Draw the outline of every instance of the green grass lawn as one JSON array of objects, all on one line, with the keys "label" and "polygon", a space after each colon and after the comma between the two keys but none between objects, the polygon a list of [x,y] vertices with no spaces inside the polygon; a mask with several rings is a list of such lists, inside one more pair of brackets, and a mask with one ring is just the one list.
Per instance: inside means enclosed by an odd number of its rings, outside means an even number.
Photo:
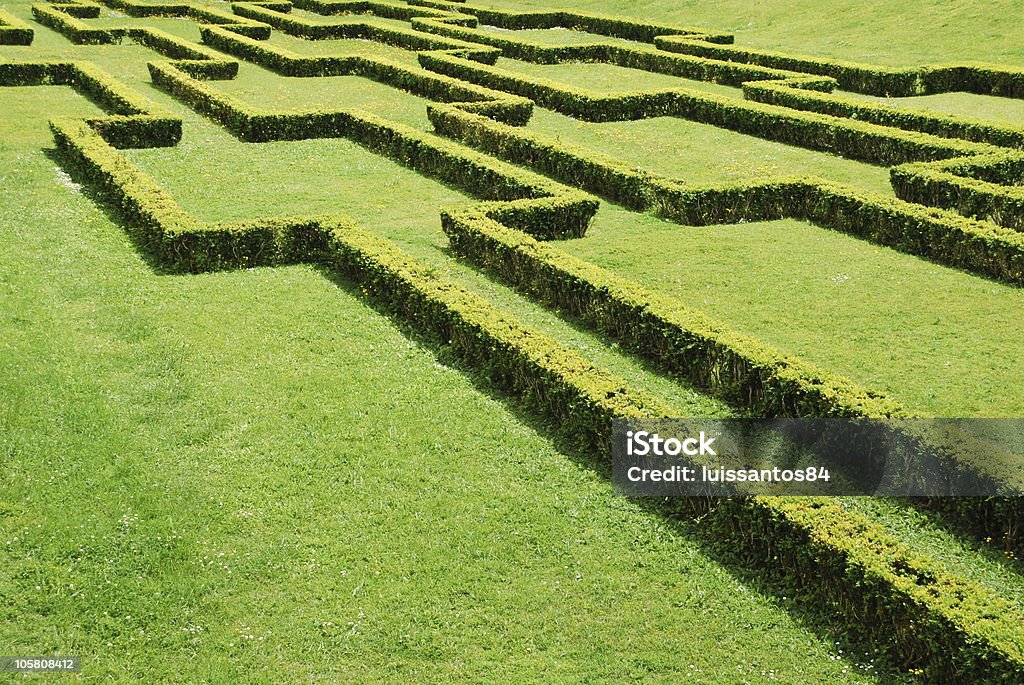
[{"label": "green grass lawn", "polygon": [[534,78],[544,79],[568,86],[608,94],[672,88],[688,88],[716,94],[743,98],[741,89],[703,81],[698,81],[655,72],[604,63],[589,63],[569,62],[557,64],[538,64],[500,57],[496,65],[502,69]]},{"label": "green grass lawn", "polygon": [[893,106],[933,111],[939,113],[980,119],[1003,124],[1009,124],[1019,127],[1024,127],[1024,100],[978,95],[970,93],[943,93],[925,96],[896,98],[883,98],[856,94],[844,93],[846,95],[853,95]]},{"label": "green grass lawn", "polygon": [[425,112],[428,101],[408,93],[360,76],[340,76],[309,78],[280,76],[258,66],[247,64],[240,69],[238,78],[228,81],[219,81],[212,85],[221,91],[237,98],[251,106],[265,110],[316,109],[324,110],[359,109],[423,130],[431,128]]},{"label": "green grass lawn", "polygon": [[875,192],[892,194],[888,169],[838,157],[825,153],[790,146],[704,124],[671,117],[661,117],[636,121],[594,123],[581,121],[547,110],[537,108],[528,128],[574,146],[596,151],[641,169],[696,185],[704,185],[742,180],[763,180],[798,175],[814,175]]},{"label": "green grass lawn", "polygon": [[[483,276],[450,253],[440,223],[440,207],[467,203],[475,200],[372,153],[354,143],[340,139],[293,141],[255,145],[239,142],[211,123],[198,121],[187,126],[182,144],[172,149],[128,150],[128,156],[172,193],[184,207],[206,221],[232,221],[266,216],[340,212],[379,232],[440,273],[483,296],[635,384],[661,396],[689,415],[730,415],[731,410],[719,402],[645,368],[630,356],[620,353],[598,337],[570,325],[549,310],[515,294],[511,290]],[[219,183],[196,183],[190,171],[201,167]]]},{"label": "green grass lawn", "polygon": [[10,652],[82,654],[87,682],[416,682],[561,680],[732,683],[745,681],[879,683],[794,618],[785,608],[738,579],[705,553],[693,529],[668,524],[611,493],[604,477],[565,457],[516,410],[446,365],[365,304],[357,292],[304,266],[191,276],[161,276],[149,268],[118,226],[56,169],[45,153],[50,137],[37,111],[92,114],[93,107],[62,87],[6,90],[0,132],[4,260],[0,261],[0,360],[3,564],[0,638]]},{"label": "green grass lawn", "polygon": [[[572,10],[705,27],[713,30],[734,32],[737,45],[886,65],[899,66],[963,60],[1024,64],[1024,45],[1017,38],[1024,34],[1024,17],[1016,0],[948,0],[944,2],[906,2],[902,0],[793,0],[775,2],[740,0],[581,0],[570,5]],[[470,4],[518,10],[552,10],[551,3],[540,0],[489,0]]]},{"label": "green grass lawn", "polygon": [[1024,374],[1019,322],[1024,316],[1024,294],[1019,290],[795,220],[706,227],[687,227],[605,205],[586,238],[565,243],[565,249],[674,297],[738,329],[869,387],[885,391],[921,415],[942,416],[1014,417],[1024,415],[1024,398],[1011,380]]},{"label": "green grass lawn", "polygon": [[[66,87],[0,88],[0,543],[0,653],[82,655],[81,682],[151,683],[786,683],[885,684],[907,682],[847,646],[818,610],[745,574],[696,522],[678,522],[612,492],[602,455],[586,454],[539,417],[377,310],[353,284],[308,265],[172,277],[153,269],[113,217],[57,165],[46,117],[100,115],[99,109]],[[739,330],[893,397],[924,415],[1022,416],[1024,296],[1017,290],[797,221],[688,228],[603,203],[588,236],[559,246],[673,297]],[[412,257],[689,416],[730,416],[737,411],[692,388],[666,378],[611,344],[493,281],[453,255],[440,228],[439,209],[474,199],[342,139],[245,144],[150,84],[145,62],[162,57],[141,45],[77,46],[35,23],[33,47],[0,46],[0,60],[87,59],[184,120],[184,138],[178,147],[125,152],[187,210],[207,221],[340,212],[400,245]],[[584,1],[574,8],[735,30],[740,43],[896,64],[978,57],[1023,61],[1021,19],[1005,2],[898,5],[890,0],[853,4]],[[591,125],[537,108],[528,128],[697,185],[807,173],[888,194],[887,170],[672,118]],[[287,78],[243,62],[238,80],[208,84],[262,109],[359,108],[427,131],[426,100],[360,77]],[[897,501],[850,498],[843,503],[947,568],[1024,607],[1024,572],[998,552]],[[737,95],[736,89],[606,65],[535,65],[503,59],[498,65],[596,91],[684,86]],[[275,31],[270,43],[304,54],[364,54],[415,63],[415,54],[368,41],[302,41]],[[196,39],[195,23],[178,19],[124,19],[105,9],[100,23],[148,25]],[[950,95],[949,106],[1009,118],[1017,105]],[[542,42],[589,40],[590,36],[558,31],[516,32]],[[29,20],[28,1],[6,7]]]}]

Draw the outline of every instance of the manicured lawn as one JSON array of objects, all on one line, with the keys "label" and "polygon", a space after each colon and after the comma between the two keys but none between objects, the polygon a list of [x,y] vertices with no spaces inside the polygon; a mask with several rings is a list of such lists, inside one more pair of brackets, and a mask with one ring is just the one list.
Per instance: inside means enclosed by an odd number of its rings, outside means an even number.
[{"label": "manicured lawn", "polygon": [[[572,10],[697,26],[735,33],[737,44],[779,51],[897,66],[965,60],[1017,64],[1024,63],[1024,45],[1016,38],[1024,34],[1024,16],[1015,0],[952,0],[948,2],[907,2],[903,0],[796,0],[752,3],[746,0],[581,0],[572,4]],[[489,0],[479,5],[519,10],[550,10],[553,5],[543,0]]]},{"label": "manicured lawn", "polygon": [[599,152],[647,171],[698,185],[733,182],[740,180],[766,180],[789,176],[812,175],[847,184],[869,191],[892,194],[888,169],[838,157],[828,154],[782,144],[712,126],[671,117],[661,117],[636,121],[596,123],[579,121],[538,107],[529,125],[530,129],[553,137],[567,144]]},{"label": "manicured lawn", "polygon": [[795,220],[706,227],[686,227],[607,206],[602,209],[587,237],[564,244],[567,250],[673,296],[731,326],[869,387],[885,391],[924,416],[1022,416],[1024,399],[1010,380],[1024,374],[1024,364],[1018,323],[1024,315],[1024,295],[1022,291]]},{"label": "manicured lawn", "polygon": [[858,96],[893,106],[925,110],[1012,125],[1024,128],[1024,101],[1017,99],[977,95],[969,93],[941,93],[927,96],[896,98],[880,98],[868,96]]},{"label": "manicured lawn", "polygon": [[481,389],[366,305],[359,293],[304,266],[173,278],[153,272],[115,223],[59,173],[44,152],[50,137],[36,111],[93,114],[92,107],[63,88],[3,90],[6,107],[0,120],[0,167],[3,171],[0,360],[3,545],[0,638],[12,652],[81,654],[88,682],[238,682],[524,680],[579,677],[611,682],[635,679],[730,683],[771,672],[779,682],[875,682],[777,605],[706,556],[690,528],[670,525],[613,494],[602,476],[565,457],[512,406]]},{"label": "manicured lawn", "polygon": [[[148,262],[111,211],[59,167],[46,119],[54,115],[97,116],[102,111],[67,87],[0,87],[0,544],[0,653],[82,655],[81,682],[126,683],[793,683],[875,684],[908,682],[876,666],[870,653],[851,653],[833,613],[767,583],[786,568],[749,576],[739,550],[724,550],[699,521],[680,521],[612,491],[604,454],[589,454],[524,405],[378,309],[353,283],[311,265],[169,276]],[[603,203],[589,234],[559,247],[672,296],[751,336],[893,397],[921,415],[1024,416],[1021,291],[794,220],[688,228]],[[731,416],[736,409],[674,380],[479,272],[450,252],[439,210],[475,199],[343,139],[247,144],[151,85],[146,61],[164,58],[139,45],[77,46],[35,22],[33,47],[0,46],[0,60],[89,60],[184,120],[181,145],[124,153],[188,210],[208,222],[303,214],[343,214],[399,245],[417,261],[670,405],[680,416]],[[891,64],[975,58],[1024,62],[1024,20],[1007,0],[909,5],[888,0],[782,4],[585,0],[574,8],[737,31],[738,43]],[[673,118],[592,125],[537,108],[527,128],[696,185],[807,174],[891,195],[885,169]],[[843,503],[944,568],[1024,608],[1024,572],[998,550],[898,501],[848,497]],[[362,77],[288,78],[243,61],[238,79],[207,84],[261,109],[359,109],[427,131],[426,100]],[[739,97],[737,89],[602,64],[537,65],[502,59],[498,66],[600,92],[680,86]],[[270,43],[305,55],[358,54],[415,64],[415,53],[363,40],[304,41],[275,31]],[[1013,122],[1020,102],[953,94],[899,102]],[[196,23],[180,19],[135,19],[105,9],[97,25],[147,25],[198,40]],[[561,30],[506,32],[553,45],[599,38]],[[496,6],[547,9],[542,3],[494,0]],[[29,21],[29,2],[4,6]],[[368,17],[376,25],[408,28],[408,22]],[[338,21],[296,9],[293,16]]]},{"label": "manicured lawn", "polygon": [[246,64],[240,70],[238,78],[214,84],[216,88],[241,100],[251,106],[267,110],[288,110],[293,109],[318,110],[359,109],[425,130],[430,128],[426,115],[427,101],[408,93],[360,76],[340,76],[309,78],[279,76],[256,65]]}]

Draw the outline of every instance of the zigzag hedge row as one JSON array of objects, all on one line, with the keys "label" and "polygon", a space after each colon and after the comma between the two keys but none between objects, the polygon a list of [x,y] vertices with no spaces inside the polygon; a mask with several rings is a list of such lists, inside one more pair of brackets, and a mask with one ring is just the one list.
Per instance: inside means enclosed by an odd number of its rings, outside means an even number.
[{"label": "zigzag hedge row", "polygon": [[64,85],[70,87],[108,112],[109,116],[88,120],[109,142],[123,148],[140,147],[169,147],[177,144],[182,136],[181,120],[159,110],[101,70],[89,62],[21,62],[17,63],[0,63],[0,86]]},{"label": "zigzag hedge row", "polygon": [[1024,175],[1024,155],[1017,153],[1005,153],[939,162],[901,165],[890,170],[891,183],[898,197],[910,202],[953,209],[964,215],[986,220],[1019,231],[1024,231],[1024,187],[1020,184]]},{"label": "zigzag hedge row", "polygon": [[[77,2],[67,2],[58,4],[34,4],[31,9],[36,21],[62,34],[74,43],[83,44],[114,44],[122,42],[124,38],[150,33],[155,30],[147,27],[124,27],[102,28],[91,26],[79,19],[98,18],[100,10],[100,5]],[[270,35],[270,26],[248,20],[216,9],[189,3],[169,3],[149,4],[131,0],[102,0],[107,4],[132,16],[179,16],[214,25],[223,25],[233,31],[255,38],[267,39]]]},{"label": "zigzag hedge row", "polygon": [[568,61],[601,62],[669,74],[677,76],[738,86],[746,80],[791,78],[801,76],[793,72],[716,60],[665,53],[652,49],[635,48],[603,43],[548,46],[487,33],[430,19],[412,20],[413,27],[428,32],[499,48],[505,57],[546,64]]},{"label": "zigzag hedge row", "polygon": [[371,58],[359,56],[329,56],[305,57],[280,48],[269,46],[215,27],[202,27],[201,32],[205,43],[224,52],[247,59],[283,75],[295,77],[358,75],[440,102],[457,102],[462,107],[511,124],[524,125],[531,117],[533,104],[529,99],[499,92],[381,58]]},{"label": "zigzag hedge row", "polygon": [[601,95],[536,78],[529,78],[495,67],[469,61],[452,55],[437,53],[420,53],[419,59],[424,68],[491,88],[528,97],[543,107],[587,121],[619,121],[665,116],[675,116],[788,144],[842,155],[849,158],[881,165],[995,152],[1000,148],[977,143],[901,130],[870,123],[731,98],[692,89],[680,88],[611,95]]},{"label": "zigzag hedge row", "polygon": [[[680,223],[695,225],[776,219],[788,217],[799,218],[952,266],[1017,284],[1024,284],[1024,234],[995,225],[877,195],[873,195],[815,178],[783,179],[766,183],[749,182],[732,185],[696,187],[647,173],[585,149],[572,147],[542,135],[504,125],[448,107],[433,105],[427,112],[437,132],[508,161],[529,166],[571,185],[577,186],[638,210],[650,210]],[[912,165],[901,170],[931,168],[926,165]]]},{"label": "zigzag hedge row", "polygon": [[149,63],[153,82],[199,111],[219,121],[242,139],[251,142],[332,137],[349,138],[408,167],[486,199],[509,200],[535,200],[537,219],[522,223],[521,228],[545,237],[571,237],[583,235],[598,204],[592,198],[548,180],[422,132],[359,111],[299,111],[283,113],[262,112],[248,108],[245,104],[216,91],[181,71],[175,63]]},{"label": "zigzag hedge row", "polygon": [[851,118],[910,131],[916,131],[944,137],[957,138],[999,146],[1024,147],[1024,127],[1015,127],[1008,124],[981,121],[966,117],[961,117],[870,102],[860,98],[795,88],[786,83],[763,81],[743,83],[743,95],[749,100],[826,114],[833,116]]},{"label": "zigzag hedge row", "polygon": [[[777,415],[899,415],[897,404],[720,327],[694,313],[535,240],[581,235],[597,206],[594,198],[421,132],[357,112],[265,112],[253,110],[203,84],[200,79],[233,77],[237,64],[182,41],[146,34],[155,48],[180,62],[150,64],[154,81],[249,141],[341,135],[491,202],[442,215],[453,246],[541,298],[555,303],[693,382],[730,398],[734,403]],[[325,264],[354,279],[384,307],[451,348],[465,362],[560,421],[595,449],[607,449],[613,418],[669,416],[676,412],[496,310],[487,302],[425,270],[391,244],[336,217],[299,217],[205,225],[189,214],[114,148],[177,142],[181,121],[144,111],[141,101],[98,73],[69,64],[0,65],[0,83],[67,83],[88,93],[116,115],[94,120],[56,120],[51,124],[62,156],[117,203],[140,242],[178,270],[193,271],[309,261]],[[745,498],[687,503],[750,564],[786,580],[863,632],[901,665],[923,669],[934,682],[1020,682],[1024,677],[1024,645],[1018,629],[1024,618],[1013,605],[906,548],[868,520],[833,501],[804,498]],[[519,123],[500,106],[507,96],[433,107],[431,115],[439,128],[496,148],[507,160],[528,155],[539,169],[587,189],[684,220],[693,215],[715,221],[758,216],[769,218],[796,205],[799,216],[856,233],[869,221],[873,238],[912,247],[937,242],[950,258],[1021,279],[1020,254],[1009,249],[1011,231],[986,233],[987,226],[941,212],[863,196],[814,180],[696,189],[556,145],[466,112],[500,103],[487,115]],[[872,130],[848,124],[839,135],[802,121],[795,131],[867,150],[865,154],[888,160],[938,159],[992,150],[953,140],[870,138]],[[991,164],[957,160],[942,168],[961,179],[1000,185],[1019,171],[1014,160],[991,157]],[[635,22],[597,21],[592,31],[655,41],[674,32]],[[569,15],[498,13],[489,20],[540,26]],[[109,0],[130,12],[177,12],[187,4]],[[339,2],[319,2],[333,10],[399,12],[389,2]],[[409,72],[360,65],[397,84]],[[441,100],[455,92],[421,81],[415,86]],[[639,100],[641,107],[677,106],[670,100]],[[802,85],[831,89],[829,80],[810,79]],[[497,53],[485,47],[472,55],[486,60]],[[608,108],[627,113],[631,103],[616,103]],[[276,1],[262,6],[284,11],[290,6]],[[425,55],[425,59],[459,60],[448,55]],[[68,31],[94,30],[79,22]],[[768,116],[758,126],[780,125]],[[446,10],[448,3],[419,0]],[[415,20],[435,24],[447,17]]]},{"label": "zigzag hedge row", "polygon": [[717,43],[733,43],[734,37],[729,33],[712,31],[702,28],[658,23],[590,13],[559,11],[516,11],[474,6],[463,3],[447,2],[443,0],[410,0],[408,4],[469,14],[477,18],[480,22],[509,30],[528,29],[568,28],[591,33],[641,42],[653,43],[658,36],[675,35]]},{"label": "zigzag hedge row", "polygon": [[290,35],[315,40],[340,39],[369,39],[413,50],[461,49],[473,52],[482,49],[480,45],[452,39],[433,36],[418,31],[370,24],[356,17],[342,19],[326,23],[315,22],[299,17],[289,16],[290,6],[275,7],[266,3],[238,2],[231,6],[238,15],[267,24]]},{"label": "zigzag hedge row", "polygon": [[[192,270],[305,260],[324,262],[359,283],[382,305],[449,346],[464,361],[562,421],[596,447],[606,447],[613,418],[670,415],[673,410],[638,392],[538,333],[525,328],[476,297],[423,269],[389,243],[338,218],[311,217],[206,226],[182,211],[167,195],[81,120],[57,120],[52,123],[59,149],[74,167],[113,196],[132,224],[141,226],[145,242],[166,258]],[[762,497],[690,503],[707,515],[704,522],[742,549],[746,562],[762,568],[784,569],[786,580],[841,613],[870,636],[886,635],[882,649],[898,662],[926,670],[929,676],[948,682],[1015,682],[1024,672],[1018,624],[1023,619],[1009,603],[975,584],[947,572],[930,559],[915,555],[867,520],[827,499]]]}]

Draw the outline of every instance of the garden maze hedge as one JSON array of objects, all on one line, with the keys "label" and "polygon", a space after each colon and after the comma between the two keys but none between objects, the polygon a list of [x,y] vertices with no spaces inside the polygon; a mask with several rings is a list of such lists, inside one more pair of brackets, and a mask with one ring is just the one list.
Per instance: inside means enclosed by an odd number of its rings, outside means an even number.
[{"label": "garden maze hedge", "polygon": [[[453,252],[493,277],[744,412],[768,416],[907,416],[910,412],[891,398],[741,334],[665,295],[561,250],[557,241],[584,236],[602,200],[658,215],[684,227],[794,218],[1015,286],[1024,284],[1024,128],[880,104],[848,93],[899,96],[958,91],[1024,98],[1024,70],[994,65],[948,65],[911,69],[892,69],[737,47],[731,35],[716,31],[571,12],[513,12],[433,0],[306,0],[234,3],[220,8],[192,2],[105,0],[34,4],[34,19],[79,45],[138,43],[155,53],[148,67],[154,85],[247,143],[341,137],[476,198],[473,205],[438,209]],[[426,267],[388,240],[342,216],[294,216],[215,224],[201,221],[131,162],[121,149],[176,146],[183,123],[87,61],[32,61],[33,28],[0,10],[0,44],[24,46],[24,61],[0,63],[2,86],[62,85],[73,88],[104,109],[106,116],[82,119],[58,116],[49,121],[62,164],[114,207],[139,246],[171,271],[193,272],[313,262],[359,285],[371,303],[405,322],[544,416],[553,418],[595,454],[606,454],[615,418],[670,417],[674,409]],[[933,682],[1024,683],[1024,615],[1009,602],[828,499],[757,497],[685,503],[686,515],[696,515],[750,567],[786,587],[796,586],[854,634],[906,669],[921,669]],[[524,127],[537,107],[595,122],[675,117],[890,168],[895,198],[808,176],[705,186],[651,172]],[[425,98],[433,133],[354,109],[257,109],[218,87],[254,64],[291,79],[355,75]],[[742,88],[742,99],[684,87],[607,94],[509,71],[499,59],[541,63],[595,62]],[[950,522],[1014,548],[1020,541],[1019,499],[912,503],[946,510]],[[269,40],[275,32],[311,41],[361,39],[416,53],[417,63],[364,56],[299,54]],[[593,33],[593,40],[556,45],[535,42],[516,31],[557,27]],[[146,25],[151,17],[179,17],[200,25],[202,45]],[[95,20],[121,16],[117,26]]]}]

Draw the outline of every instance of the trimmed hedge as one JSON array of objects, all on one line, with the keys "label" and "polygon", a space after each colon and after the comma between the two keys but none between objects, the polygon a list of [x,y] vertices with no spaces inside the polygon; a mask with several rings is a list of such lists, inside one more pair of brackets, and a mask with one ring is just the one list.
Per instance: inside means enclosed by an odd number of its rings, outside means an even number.
[{"label": "trimmed hedge", "polygon": [[477,20],[475,16],[456,11],[440,10],[416,5],[382,0],[294,0],[290,3],[298,8],[326,16],[342,14],[371,14],[375,16],[405,21],[418,17],[428,17],[467,26],[476,26]]},{"label": "trimmed hedge", "polygon": [[988,95],[1024,98],[1024,69],[985,64],[943,65],[896,69],[863,64],[723,45],[716,45],[683,36],[664,36],[655,38],[655,45],[666,51],[820,75],[834,78],[843,90],[882,96],[898,97],[959,91]]},{"label": "trimmed hedge", "polygon": [[548,305],[568,313],[697,387],[711,392],[760,415],[772,417],[801,416],[881,417],[902,415],[902,410],[891,399],[856,387],[847,380],[822,371],[802,361],[789,358],[763,343],[737,334],[707,319],[703,314],[683,308],[678,302],[644,289],[637,284],[498,223],[476,208],[442,211],[442,226],[456,252]]},{"label": "trimmed hedge", "polygon": [[497,310],[487,301],[438,276],[409,258],[387,241],[367,231],[348,226],[334,228],[329,235],[327,264],[356,282],[379,303],[455,353],[461,361],[484,373],[489,379],[557,421],[561,429],[574,436],[585,448],[602,453],[610,452],[612,420],[619,418],[668,417],[673,411],[657,399],[636,390],[541,333],[525,327],[516,319]]},{"label": "trimmed hedge", "polygon": [[[83,18],[95,18],[99,16],[100,6],[91,4],[38,4],[32,6],[32,12],[38,22],[60,33],[73,42],[80,44],[117,44],[130,37],[161,52],[164,45],[168,51],[164,53],[171,57],[184,57],[183,51],[195,51],[199,56],[194,58],[219,61],[219,57],[189,42],[153,28],[127,26],[123,27],[95,28],[78,19]],[[104,0],[117,8],[141,13],[134,16],[185,16],[214,24],[223,25],[225,29],[256,38],[267,39],[270,35],[271,26],[246,20],[212,9],[177,3],[165,5],[145,5],[127,0]]]},{"label": "trimmed hedge", "polygon": [[180,119],[163,112],[91,63],[87,62],[25,62],[21,63],[0,63],[0,86],[20,86],[53,85],[70,87],[112,115],[88,120],[90,125],[112,144],[118,147],[166,147],[176,145],[180,140],[182,132]]},{"label": "trimmed hedge", "polygon": [[814,223],[892,247],[901,251],[930,258],[937,262],[1016,285],[1024,285],[1024,233],[987,222],[970,219],[948,211],[912,204],[896,198],[864,193],[848,187],[820,181],[808,187],[803,210],[798,216]]},{"label": "trimmed hedge", "polygon": [[216,27],[205,27],[201,29],[204,42],[224,52],[247,59],[283,75],[295,77],[358,75],[437,101],[461,103],[459,106],[514,125],[525,125],[532,113],[533,103],[529,99],[505,94],[421,69],[413,68],[386,59],[357,56],[329,56],[307,57],[237,35]]},{"label": "trimmed hedge", "polygon": [[0,9],[0,45],[20,45],[27,46],[32,44],[34,37],[34,32],[31,27],[7,11]]},{"label": "trimmed hedge", "polygon": [[904,669],[920,669],[922,682],[966,685],[1024,682],[1024,639],[1020,630],[1024,618],[1011,602],[941,567],[934,560],[915,552],[871,522],[832,499],[801,497],[775,498],[760,497],[718,500],[718,510],[709,522],[723,549],[736,550],[751,566],[766,570],[770,578],[790,578],[805,601],[826,607],[839,620],[849,623],[854,634],[871,641],[876,650]]},{"label": "trimmed hedge", "polygon": [[143,246],[177,268],[192,272],[302,261],[326,263],[354,279],[377,300],[454,349],[461,357],[563,423],[564,427],[602,451],[610,449],[611,423],[614,418],[669,417],[673,413],[656,399],[644,395],[541,334],[526,328],[515,319],[500,313],[489,304],[414,262],[389,242],[338,218],[304,217],[205,225],[180,208],[165,192],[80,119],[55,119],[51,124],[60,154],[77,170],[112,199]]},{"label": "trimmed hedge", "polygon": [[628,47],[600,42],[554,46],[540,44],[517,38],[512,38],[449,24],[430,19],[414,19],[411,24],[418,30],[499,48],[505,57],[545,64],[553,64],[567,61],[602,62],[700,80],[707,80],[729,85],[738,86],[747,80],[797,78],[803,76],[794,72],[668,53],[642,47]]},{"label": "trimmed hedge", "polygon": [[292,17],[287,13],[250,2],[235,2],[232,7],[236,14],[265,23],[287,34],[314,40],[341,39],[368,39],[412,50],[464,50],[473,55],[481,54],[490,55],[493,51],[478,44],[430,35],[417,31],[371,24],[354,17],[350,19],[340,19],[333,22],[313,22],[304,18]]},{"label": "trimmed hedge", "polygon": [[[462,360],[560,422],[590,448],[607,451],[612,419],[671,416],[672,409],[637,391],[545,337],[495,310],[490,304],[417,264],[388,242],[339,218],[303,217],[206,226],[180,209],[172,199],[80,119],[52,122],[58,149],[70,164],[113,197],[142,241],[178,267],[193,271],[304,260],[322,262],[354,280],[381,305],[447,346]],[[925,670],[928,677],[941,682],[1017,682],[1024,674],[1019,613],[1013,605],[981,587],[945,571],[938,562],[914,554],[875,525],[829,499],[757,497],[693,503],[703,520],[745,563],[784,578],[861,631],[895,661]],[[890,404],[841,382],[826,379],[817,387],[803,387],[805,366],[772,366],[770,357],[761,368],[747,367],[739,378],[718,380],[735,386],[751,373],[764,373],[772,388],[803,396],[790,410],[854,401],[847,409],[858,412],[889,408]],[[517,240],[530,240],[524,233],[498,225],[485,214],[496,209],[477,206],[474,220]],[[659,313],[677,318],[685,315],[676,308],[662,313],[653,301],[654,313],[637,313],[653,324]],[[728,335],[699,317],[688,322],[705,325],[705,335]],[[611,322],[615,317],[581,301],[580,306]],[[616,289],[610,299],[627,297],[632,293]],[[765,387],[753,385],[749,391],[764,396]],[[745,352],[769,349],[752,342]],[[534,241],[532,251],[550,249]]]},{"label": "trimmed hedge", "polygon": [[749,100],[840,117],[845,117],[887,126],[945,137],[956,138],[1000,146],[1015,147],[1024,147],[1024,128],[996,122],[990,122],[873,102],[854,97],[816,92],[792,87],[785,83],[762,81],[743,83],[744,96]]},{"label": "trimmed hedge", "polygon": [[214,25],[221,25],[239,34],[263,40],[269,39],[271,30],[269,25],[247,19],[219,9],[187,2],[142,2],[138,0],[97,0],[105,5],[121,11],[133,17],[148,17],[161,16],[190,18],[198,22]]},{"label": "trimmed hedge", "polygon": [[[1024,284],[1024,234],[952,214],[812,178],[798,178],[698,187],[644,172],[584,148],[572,147],[544,135],[506,126],[444,106],[431,106],[427,112],[437,132],[510,162],[529,166],[558,180],[608,198],[636,210],[651,211],[684,225],[699,225],[775,219],[793,217],[956,267],[1016,284]],[[914,165],[897,169],[930,169],[929,165]],[[1024,160],[1018,165],[1024,174]],[[964,163],[957,159],[946,164]]]},{"label": "trimmed hedge", "polygon": [[220,122],[238,137],[250,142],[335,137],[349,138],[408,167],[485,199],[502,200],[533,199],[542,207],[550,203],[550,209],[564,218],[566,223],[555,225],[533,224],[536,230],[549,237],[573,237],[582,235],[598,205],[591,197],[534,174],[516,168],[438,137],[360,111],[299,111],[276,113],[258,111],[209,87],[181,71],[176,64],[151,62],[149,66],[153,82],[194,108]]},{"label": "trimmed hedge", "polygon": [[1024,187],[1020,183],[1024,173],[1024,155],[1017,153],[983,156],[940,163],[924,163],[901,165],[890,170],[891,182],[898,197],[909,202],[952,209],[966,216],[978,218],[1019,231],[1024,231]]},{"label": "trimmed hedge", "polygon": [[842,155],[849,158],[886,166],[911,161],[931,160],[999,151],[994,146],[906,131],[854,120],[736,99],[687,88],[657,90],[615,95],[602,95],[537,78],[526,77],[498,68],[469,61],[452,55],[437,53],[422,53],[417,57],[424,68],[491,88],[527,97],[543,107],[584,120],[596,122],[630,120],[663,116],[675,116],[784,143]]},{"label": "trimmed hedge", "polygon": [[34,17],[37,22],[60,33],[74,43],[81,44],[107,44],[120,43],[126,34],[126,28],[94,28],[78,19],[83,18],[94,18],[99,16],[100,7],[95,5],[61,4],[57,5],[45,4],[34,4],[31,8]]},{"label": "trimmed hedge", "polygon": [[516,11],[479,7],[436,0],[410,0],[408,4],[462,12],[473,15],[482,23],[511,30],[528,29],[542,29],[562,27],[596,34],[648,43],[653,43],[656,37],[666,35],[684,35],[690,38],[720,43],[733,43],[733,34],[707,30],[703,28],[655,23],[597,14],[561,11]]}]

